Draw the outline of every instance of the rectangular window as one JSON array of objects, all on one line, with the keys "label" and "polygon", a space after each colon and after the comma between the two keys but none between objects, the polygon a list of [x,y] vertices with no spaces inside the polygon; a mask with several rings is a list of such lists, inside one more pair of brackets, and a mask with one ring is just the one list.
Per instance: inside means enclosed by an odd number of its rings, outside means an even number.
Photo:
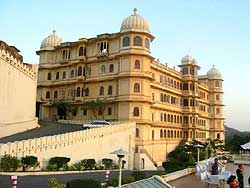
[{"label": "rectangular window", "polygon": [[86,116],[87,116],[87,109],[84,109],[83,111],[83,115]]},{"label": "rectangular window", "polygon": [[108,109],[108,115],[112,115],[112,108],[110,106]]}]

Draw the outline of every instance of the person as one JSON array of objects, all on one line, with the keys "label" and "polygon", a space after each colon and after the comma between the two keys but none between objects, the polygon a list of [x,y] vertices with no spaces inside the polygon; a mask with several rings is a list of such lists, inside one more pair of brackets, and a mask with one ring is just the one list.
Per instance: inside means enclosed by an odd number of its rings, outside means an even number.
[{"label": "person", "polygon": [[240,165],[239,163],[238,168],[236,171],[237,177],[239,184],[239,188],[244,188],[244,180],[243,182],[244,176],[244,167],[241,163]]},{"label": "person", "polygon": [[215,158],[214,161],[213,166],[212,164],[211,175],[218,175],[219,174],[218,163],[218,158]]},{"label": "person", "polygon": [[236,175],[234,179],[234,180],[230,182],[229,186],[231,187],[229,188],[238,188],[239,186],[239,184],[236,179]]}]

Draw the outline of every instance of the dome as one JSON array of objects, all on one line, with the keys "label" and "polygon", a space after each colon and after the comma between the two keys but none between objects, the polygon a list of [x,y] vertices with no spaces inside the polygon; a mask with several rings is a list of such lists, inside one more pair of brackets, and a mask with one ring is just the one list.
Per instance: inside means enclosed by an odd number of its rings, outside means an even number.
[{"label": "dome", "polygon": [[185,56],[181,59],[181,64],[183,65],[188,64],[192,64],[194,60],[195,61],[196,60],[192,57],[193,56],[187,55]]},{"label": "dome", "polygon": [[49,36],[44,39],[41,44],[40,49],[51,47],[53,47],[59,45],[61,42],[62,44],[62,39],[60,38],[56,35],[56,31],[54,29],[52,35]]},{"label": "dome", "polygon": [[150,33],[149,25],[147,21],[144,18],[138,14],[138,11],[135,7],[134,12],[134,14],[130,16],[123,20],[123,21],[121,25],[120,32],[135,31],[147,33]]},{"label": "dome", "polygon": [[222,77],[220,71],[213,66],[214,67],[210,69],[207,73],[208,80],[209,79],[222,79]]}]

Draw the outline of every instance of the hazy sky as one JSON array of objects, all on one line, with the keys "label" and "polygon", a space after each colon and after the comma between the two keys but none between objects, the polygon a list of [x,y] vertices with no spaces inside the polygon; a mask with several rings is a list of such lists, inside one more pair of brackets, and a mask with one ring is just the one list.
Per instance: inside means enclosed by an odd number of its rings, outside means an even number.
[{"label": "hazy sky", "polygon": [[58,35],[63,38],[63,41],[75,41],[83,37],[90,38],[102,33],[111,33],[119,31],[122,20],[133,13],[134,7],[138,8],[139,14],[145,18],[149,23],[152,34],[156,37],[152,44],[152,54],[155,58],[159,58],[162,63],[167,63],[171,66],[175,66],[179,64],[182,57],[189,54],[196,58],[201,67],[200,74],[205,74],[213,65],[221,71],[224,81],[224,97],[226,125],[241,130],[250,130],[249,115],[250,117],[250,101],[249,97],[250,89],[250,44],[250,0],[244,0],[167,0],[157,1],[135,0],[125,1],[113,0],[99,1],[51,0],[31,1],[27,0],[23,1],[19,0],[0,0],[0,40],[5,40],[9,45],[14,45],[19,49],[24,57],[24,61],[28,63],[38,63],[38,57],[34,52],[39,49],[42,40],[46,37],[51,34],[54,28]]}]

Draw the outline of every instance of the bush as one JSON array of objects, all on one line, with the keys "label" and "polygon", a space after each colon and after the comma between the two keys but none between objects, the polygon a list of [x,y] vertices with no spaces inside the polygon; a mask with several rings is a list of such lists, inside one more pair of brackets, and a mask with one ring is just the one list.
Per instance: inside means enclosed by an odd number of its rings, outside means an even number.
[{"label": "bush", "polygon": [[51,188],[65,188],[66,186],[66,184],[60,184],[57,179],[53,178],[50,178],[49,180],[49,184]]},{"label": "bush", "polygon": [[68,182],[67,181],[66,188],[101,188],[101,183],[98,181],[90,179],[74,179],[76,180],[72,180]]},{"label": "bush", "polygon": [[0,165],[1,170],[5,171],[6,172],[13,172],[17,170],[21,165],[20,159],[19,161],[17,158],[18,157],[13,157],[9,155],[4,155],[1,160]]},{"label": "bush", "polygon": [[95,159],[86,159],[82,160],[82,161],[84,168],[84,169],[88,169],[91,170],[95,168],[96,164],[96,163]]},{"label": "bush", "polygon": [[49,165],[56,165],[58,171],[61,167],[62,169],[66,164],[67,166],[67,164],[70,160],[70,158],[64,157],[54,157],[49,160]]},{"label": "bush", "polygon": [[21,162],[22,163],[23,171],[24,171],[28,168],[33,167],[37,167],[39,165],[37,157],[33,156],[24,156],[26,157],[22,157]]},{"label": "bush", "polygon": [[114,166],[114,164],[112,159],[105,158],[103,159],[102,160],[102,164],[104,165],[104,169],[112,169]]},{"label": "bush", "polygon": [[140,171],[136,171],[132,172],[131,176],[135,178],[135,181],[142,180],[140,179],[145,179],[146,178],[146,174],[144,172]]},{"label": "bush", "polygon": [[[126,176],[128,177],[123,177],[122,180],[121,184],[124,185],[122,184],[126,184],[131,183],[136,181],[135,178],[136,177],[130,176]],[[109,186],[117,187],[118,185],[118,178],[114,178],[110,179],[107,183],[108,187]]]},{"label": "bush", "polygon": [[46,168],[47,171],[57,171],[58,169],[56,165],[54,164],[48,164]]}]

